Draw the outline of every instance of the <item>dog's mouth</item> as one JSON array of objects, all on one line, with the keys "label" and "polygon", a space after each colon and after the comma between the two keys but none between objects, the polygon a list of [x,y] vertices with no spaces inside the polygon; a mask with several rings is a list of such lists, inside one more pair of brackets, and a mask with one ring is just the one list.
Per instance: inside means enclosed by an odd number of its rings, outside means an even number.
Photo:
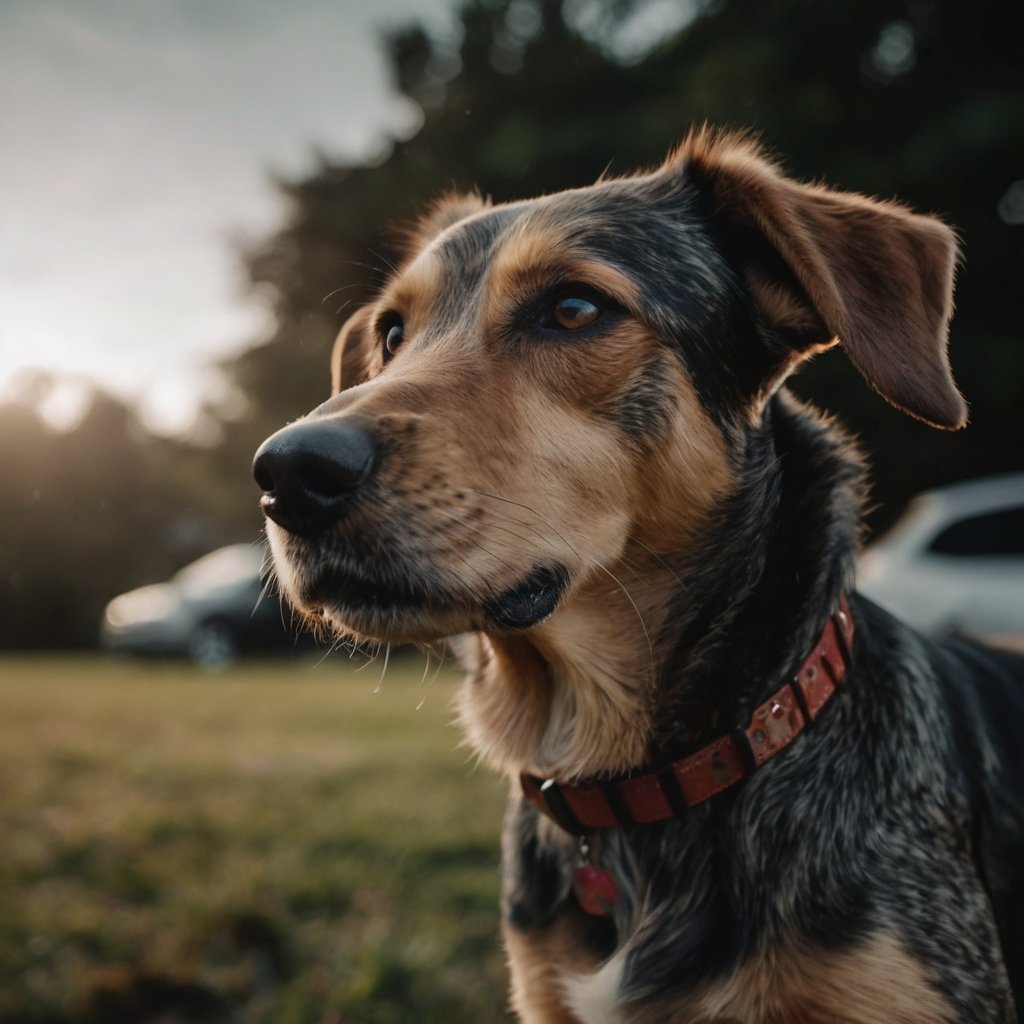
[{"label": "dog's mouth", "polygon": [[317,617],[325,617],[365,635],[389,639],[401,638],[408,628],[408,639],[422,639],[428,623],[435,622],[439,635],[490,629],[505,631],[526,630],[553,614],[569,583],[569,571],[559,563],[536,567],[521,581],[484,602],[467,592],[461,593],[442,586],[437,582],[386,566],[376,566],[373,575],[342,567],[322,567],[306,578],[301,589],[301,603]]},{"label": "dog's mouth", "polygon": [[386,571],[375,577],[338,567],[320,568],[308,579],[303,589],[304,603],[315,606],[332,606],[344,611],[368,613],[400,613],[404,611],[425,610],[454,603],[450,595],[434,592],[410,574]]}]

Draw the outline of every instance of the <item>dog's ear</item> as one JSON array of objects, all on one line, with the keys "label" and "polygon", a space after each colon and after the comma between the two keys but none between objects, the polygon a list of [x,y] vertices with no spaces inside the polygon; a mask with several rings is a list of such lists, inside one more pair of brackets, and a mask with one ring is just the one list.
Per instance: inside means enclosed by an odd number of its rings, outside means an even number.
[{"label": "dog's ear", "polygon": [[966,424],[966,406],[954,383],[947,356],[948,324],[952,311],[953,278],[958,252],[954,231],[935,218],[916,215],[901,205],[796,182],[784,176],[749,140],[702,131],[692,134],[671,159],[710,199],[713,222],[721,229],[730,260],[738,268],[763,315],[800,352],[838,340],[853,364],[873,388],[896,407],[937,427],[954,430]]},{"label": "dog's ear", "polygon": [[424,214],[410,225],[400,230],[400,243],[405,252],[410,256],[417,252],[445,230],[460,221],[489,207],[490,203],[478,193],[460,193],[455,190],[440,195],[427,209]]},{"label": "dog's ear", "polygon": [[370,322],[372,310],[371,305],[366,305],[351,315],[342,327],[334,343],[331,359],[331,373],[332,395],[363,382],[368,377],[373,344],[373,330]]}]

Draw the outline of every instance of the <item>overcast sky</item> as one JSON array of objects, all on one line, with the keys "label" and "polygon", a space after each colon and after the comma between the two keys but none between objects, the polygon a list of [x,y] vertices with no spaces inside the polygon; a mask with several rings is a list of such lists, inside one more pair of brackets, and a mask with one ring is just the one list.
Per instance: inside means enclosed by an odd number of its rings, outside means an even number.
[{"label": "overcast sky", "polygon": [[106,0],[0,0],[0,395],[8,394],[29,367],[91,378],[140,400],[151,422],[170,429],[189,421],[199,392],[213,383],[201,370],[213,358],[260,338],[267,313],[245,293],[233,237],[265,234],[279,222],[283,210],[270,182],[270,171],[292,175],[308,170],[314,145],[334,156],[362,157],[378,148],[388,133],[411,131],[416,116],[392,94],[380,43],[381,28],[419,19],[450,30],[453,0]]}]

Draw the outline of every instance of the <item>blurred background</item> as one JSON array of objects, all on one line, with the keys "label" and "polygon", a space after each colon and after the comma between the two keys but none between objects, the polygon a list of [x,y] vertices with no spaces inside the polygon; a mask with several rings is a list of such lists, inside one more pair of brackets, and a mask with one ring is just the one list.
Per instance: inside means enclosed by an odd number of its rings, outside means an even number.
[{"label": "blurred background", "polygon": [[[598,175],[656,163],[695,121],[755,128],[791,173],[941,213],[964,241],[950,356],[972,420],[958,435],[938,433],[893,411],[834,353],[815,361],[795,385],[858,434],[873,463],[872,533],[884,533],[913,495],[969,478],[1024,471],[1020,407],[1024,392],[1024,7],[994,0],[347,0],[204,2],[197,0],[8,0],[0,6],[0,205],[0,652],[1,729],[0,822],[10,848],[0,868],[0,1020],[478,1021],[504,1018],[495,906],[499,788],[484,772],[469,773],[444,722],[452,677],[435,665],[371,666],[348,688],[348,661],[301,658],[198,676],[182,663],[105,661],[87,653],[103,638],[109,647],[183,653],[202,665],[226,667],[252,644],[294,646],[270,597],[266,630],[249,635],[263,551],[250,456],[262,438],[328,396],[328,349],[341,323],[382,278],[395,254],[395,231],[441,190],[476,187],[499,201],[592,182]],[[921,612],[923,628],[1013,632],[1023,620],[1021,478],[1008,475],[994,485],[940,492],[914,506],[915,527],[890,538],[865,566],[868,578],[919,578],[933,596],[956,576],[960,607],[981,607],[978,584],[999,586],[1007,621],[974,623],[946,605]],[[412,764],[432,783],[430,800],[405,791]],[[904,615],[920,609],[920,592],[893,596]]]}]

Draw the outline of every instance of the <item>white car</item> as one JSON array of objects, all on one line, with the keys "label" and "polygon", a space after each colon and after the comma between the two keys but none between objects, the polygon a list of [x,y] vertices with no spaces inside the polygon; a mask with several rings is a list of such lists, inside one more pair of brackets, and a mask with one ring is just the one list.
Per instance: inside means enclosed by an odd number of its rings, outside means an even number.
[{"label": "white car", "polygon": [[988,638],[1003,638],[1011,642],[1024,640],[1024,473],[982,478],[926,492],[915,498],[891,530],[864,551],[858,563],[858,590],[917,629],[933,634],[957,631]]}]

